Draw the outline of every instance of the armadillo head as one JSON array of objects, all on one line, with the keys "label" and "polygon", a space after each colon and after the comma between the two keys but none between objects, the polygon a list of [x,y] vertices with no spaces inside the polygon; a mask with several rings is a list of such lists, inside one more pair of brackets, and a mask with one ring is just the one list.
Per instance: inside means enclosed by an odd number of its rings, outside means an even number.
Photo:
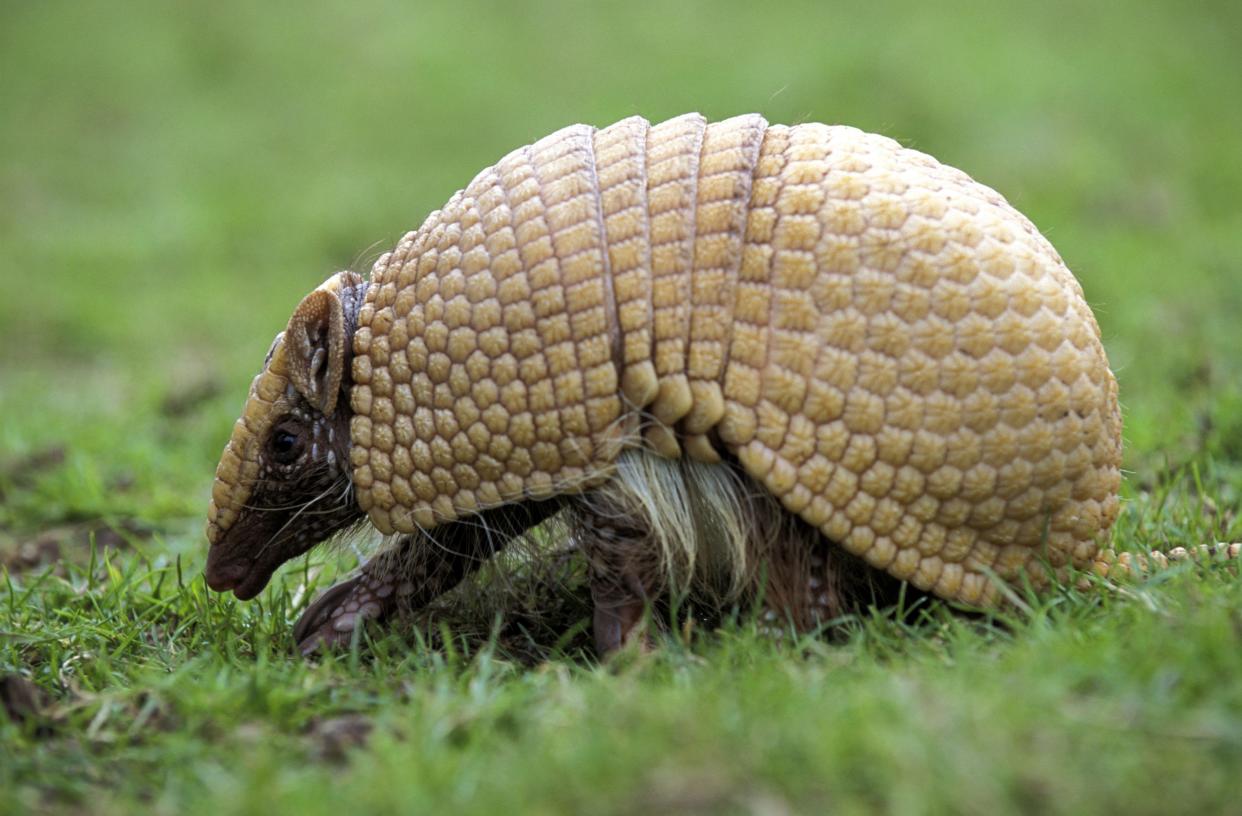
[{"label": "armadillo head", "polygon": [[207,584],[216,591],[232,590],[239,599],[250,599],[263,589],[278,566],[362,518],[354,496],[348,468],[350,412],[348,402],[350,345],[365,284],[358,275],[342,271],[302,299],[284,331],[275,338],[260,374],[254,379],[241,417],[236,422],[217,469],[206,530],[210,545],[206,573]]}]

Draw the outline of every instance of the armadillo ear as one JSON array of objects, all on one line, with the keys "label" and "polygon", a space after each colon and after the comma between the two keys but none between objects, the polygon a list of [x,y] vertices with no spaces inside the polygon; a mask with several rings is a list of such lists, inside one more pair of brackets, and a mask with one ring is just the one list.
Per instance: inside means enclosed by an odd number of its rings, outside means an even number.
[{"label": "armadillo ear", "polygon": [[344,317],[341,301],[331,292],[318,288],[305,297],[294,312],[286,329],[284,341],[292,384],[312,406],[327,416],[332,416],[338,398],[345,361]]}]

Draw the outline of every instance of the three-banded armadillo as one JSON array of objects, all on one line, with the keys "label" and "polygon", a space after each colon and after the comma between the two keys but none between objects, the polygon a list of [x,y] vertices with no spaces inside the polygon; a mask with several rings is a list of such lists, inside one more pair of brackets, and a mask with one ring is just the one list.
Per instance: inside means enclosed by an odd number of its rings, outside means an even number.
[{"label": "three-banded armadillo", "polygon": [[208,584],[247,599],[260,591],[278,565],[366,516],[382,534],[400,534],[401,567],[372,568],[322,598],[298,626],[303,644],[331,640],[361,617],[382,617],[397,601],[424,604],[521,531],[562,509],[577,515],[577,539],[591,557],[597,640],[603,649],[622,641],[665,576],[753,590],[760,576],[794,576],[766,593],[801,620],[841,607],[842,575],[881,571],[944,598],[978,607],[995,602],[1003,581],[1041,584],[1102,561],[1097,544],[1117,516],[1122,432],[1116,385],[1082,289],[1049,243],[994,190],[890,139],[837,125],[770,126],[757,114],[711,124],[693,113],[654,126],[637,116],[604,128],[574,125],[503,157],[376,262],[369,280],[339,272],[304,299],[272,346],[218,467],[208,519]]}]

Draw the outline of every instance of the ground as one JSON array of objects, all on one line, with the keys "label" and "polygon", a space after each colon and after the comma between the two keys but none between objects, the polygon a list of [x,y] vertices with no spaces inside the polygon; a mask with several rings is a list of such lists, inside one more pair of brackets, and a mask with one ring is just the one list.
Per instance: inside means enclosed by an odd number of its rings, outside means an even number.
[{"label": "ground", "polygon": [[601,667],[579,650],[581,625],[537,651],[508,623],[488,639],[435,628],[363,637],[351,653],[309,664],[291,655],[290,626],[311,596],[354,563],[350,551],[319,553],[288,566],[260,598],[244,605],[205,590],[202,525],[213,466],[264,350],[301,295],[337,268],[360,269],[502,153],[575,120],[603,124],[637,112],[656,120],[697,108],[713,118],[757,110],[774,122],[827,121],[879,131],[958,166],[1002,192],[1049,236],[1082,282],[1121,385],[1127,450],[1123,513],[1110,543],[1131,550],[1241,539],[1242,441],[1242,62],[1235,39],[1242,17],[1236,4],[1018,2],[817,4],[631,2],[614,6],[467,2],[419,7],[375,0],[334,7],[229,1],[211,4],[6,3],[0,14],[0,652],[0,811],[181,812],[390,810],[486,812],[1224,812],[1242,795],[1242,581],[1233,569],[1179,569],[1144,584],[1054,593],[1000,619],[963,619],[942,608],[901,621],[883,612],[854,621],[844,642],[770,643],[744,615],[715,632],[691,628],[663,638],[656,653]]}]

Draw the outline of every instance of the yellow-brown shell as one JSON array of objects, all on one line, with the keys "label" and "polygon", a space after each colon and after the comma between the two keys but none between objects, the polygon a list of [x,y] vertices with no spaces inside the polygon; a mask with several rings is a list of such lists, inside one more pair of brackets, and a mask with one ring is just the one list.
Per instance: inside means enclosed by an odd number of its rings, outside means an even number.
[{"label": "yellow-brown shell", "polygon": [[282,336],[278,336],[273,344],[269,358],[263,369],[252,381],[242,414],[236,421],[217,468],[207,515],[206,535],[210,544],[216,544],[237,519],[242,508],[246,506],[260,471],[259,449],[272,424],[282,413],[274,406],[286,397],[290,376]]},{"label": "yellow-brown shell", "polygon": [[512,153],[482,173],[376,263],[354,340],[352,464],[358,500],[381,531],[403,533],[513,500],[582,490],[605,479],[621,447],[642,443],[665,455],[714,460],[722,449],[801,518],[871,564],[947,598],[983,605],[998,592],[988,573],[1044,583],[1048,564],[1087,567],[1117,513],[1121,426],[1115,381],[1081,288],[1050,244],[995,191],[887,138],[836,125],[770,126],[758,115],[709,124],[693,113],[653,126],[636,116],[602,130],[576,125]]}]

